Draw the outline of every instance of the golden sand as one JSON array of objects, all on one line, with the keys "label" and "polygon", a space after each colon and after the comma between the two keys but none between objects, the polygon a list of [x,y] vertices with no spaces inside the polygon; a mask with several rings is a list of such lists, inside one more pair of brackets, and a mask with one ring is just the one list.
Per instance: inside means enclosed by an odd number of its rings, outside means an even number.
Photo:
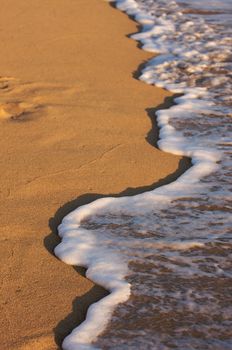
[{"label": "golden sand", "polygon": [[0,23],[0,141],[1,159],[0,185],[1,205],[1,274],[2,278],[1,313],[1,349],[40,350],[53,350],[58,348],[64,336],[84,319],[88,305],[102,297],[106,292],[85,278],[83,269],[66,265],[55,258],[53,249],[59,241],[55,230],[63,216],[80,205],[88,202],[102,195],[115,194],[133,194],[173,179],[188,166],[188,162],[172,155],[164,153],[154,148],[157,131],[153,117],[156,107],[168,102],[170,93],[158,88],[149,86],[135,79],[137,67],[149,58],[149,54],[141,51],[127,35],[137,31],[136,24],[103,0],[48,0],[1,0]]}]

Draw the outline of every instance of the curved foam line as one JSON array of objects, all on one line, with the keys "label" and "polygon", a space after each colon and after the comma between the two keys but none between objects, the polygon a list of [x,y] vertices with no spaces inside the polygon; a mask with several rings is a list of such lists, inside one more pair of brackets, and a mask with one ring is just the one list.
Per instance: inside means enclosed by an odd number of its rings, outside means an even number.
[{"label": "curved foam line", "polygon": [[[160,187],[152,191],[127,198],[102,198],[76,209],[65,217],[58,229],[62,241],[55,249],[55,254],[67,264],[83,266],[87,268],[86,276],[94,282],[101,285],[110,291],[109,295],[89,307],[85,321],[78,327],[74,329],[70,335],[66,337],[62,345],[64,350],[80,350],[95,349],[91,344],[105,328],[111,317],[113,311],[118,304],[127,300],[130,294],[130,284],[125,281],[128,270],[127,264],[123,257],[114,253],[110,246],[110,240],[102,233],[100,241],[92,232],[81,227],[81,223],[87,218],[106,208],[113,211],[119,208],[121,212],[131,206],[133,213],[142,211],[141,204],[145,199],[151,206],[155,203],[160,205],[169,203],[180,196],[181,190],[187,192],[192,186],[196,189],[200,178],[209,174],[217,168],[216,162],[220,159],[220,155],[207,149],[189,146],[183,136],[179,134],[169,123],[173,113],[179,113],[179,109],[187,109],[192,100],[192,107],[197,98],[207,94],[206,89],[195,88],[191,89],[170,90],[177,92],[185,92],[184,96],[175,99],[177,105],[167,110],[162,110],[157,112],[158,125],[160,129],[160,140],[157,144],[161,150],[174,154],[191,157],[193,166],[182,175],[173,183]],[[160,30],[155,28],[151,18],[141,11],[134,0],[119,0],[115,2],[119,9],[134,17],[146,30],[134,35],[134,39],[144,41],[148,30]],[[140,78],[150,84],[149,78],[149,63]],[[188,246],[194,246],[200,243],[191,241]],[[201,110],[208,107],[200,105]],[[147,50],[148,43],[144,45]]]}]

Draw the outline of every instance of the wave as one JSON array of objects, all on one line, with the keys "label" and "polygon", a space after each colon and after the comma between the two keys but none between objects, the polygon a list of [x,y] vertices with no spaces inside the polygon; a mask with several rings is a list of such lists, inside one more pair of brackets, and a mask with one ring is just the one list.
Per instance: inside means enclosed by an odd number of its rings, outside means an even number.
[{"label": "wave", "polygon": [[[228,230],[228,218],[225,208],[228,208],[228,148],[231,146],[227,120],[230,106],[229,96],[231,87],[228,72],[230,66],[229,57],[230,53],[228,32],[218,31],[218,24],[207,24],[205,20],[191,11],[185,12],[175,1],[165,1],[119,0],[115,2],[119,9],[134,17],[141,27],[140,33],[132,34],[132,38],[141,42],[143,49],[159,55],[150,60],[139,78],[149,84],[154,84],[180,95],[175,100],[175,105],[170,108],[156,112],[159,129],[159,138],[158,145],[161,150],[174,154],[190,157],[193,166],[172,183],[132,197],[112,198],[102,198],[76,209],[65,217],[58,229],[62,241],[55,249],[56,256],[67,264],[87,267],[86,277],[107,289],[111,294],[89,307],[85,321],[65,338],[62,346],[64,350],[95,349],[107,343],[92,344],[105,329],[116,307],[121,303],[125,303],[133,292],[133,288],[139,290],[139,286],[133,287],[133,266],[137,277],[141,272],[141,267],[154,252],[166,258],[161,265],[168,268],[177,275],[180,269],[179,260],[189,265],[189,269],[182,268],[181,274],[205,276],[199,262],[191,260],[181,252],[201,252],[202,256],[206,256],[209,248],[219,242],[228,246],[225,236]],[[213,275],[227,276],[229,270],[224,268],[225,262],[222,257],[214,257],[218,269]],[[193,224],[190,213],[197,208],[200,212],[203,234],[199,234],[199,221]],[[211,230],[204,229],[213,219],[216,223],[224,221],[226,229],[220,228],[220,235],[215,225]],[[210,216],[213,205],[223,208],[219,215]],[[133,345],[124,333],[120,349],[127,343],[132,350]],[[152,346],[160,347],[162,336],[153,341]],[[179,349],[186,347],[187,343],[179,344]],[[118,322],[124,317],[122,310]],[[146,349],[143,336],[141,342]],[[153,276],[145,276],[148,281]],[[140,296],[145,292],[135,292]],[[224,191],[220,190],[222,182]],[[182,216],[185,212],[185,223]],[[149,342],[147,349],[152,348]]]}]

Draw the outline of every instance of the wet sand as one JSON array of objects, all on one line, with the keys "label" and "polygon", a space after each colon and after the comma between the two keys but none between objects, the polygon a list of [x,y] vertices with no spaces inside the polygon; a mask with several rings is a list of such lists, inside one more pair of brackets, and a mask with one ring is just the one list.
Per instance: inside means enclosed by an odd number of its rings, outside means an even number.
[{"label": "wet sand", "polygon": [[58,349],[65,335],[84,319],[88,305],[102,297],[106,292],[85,278],[83,269],[66,265],[54,257],[53,250],[59,240],[56,229],[64,215],[79,206],[103,195],[132,195],[173,180],[190,165],[188,161],[160,151],[154,147],[158,136],[154,114],[157,107],[163,107],[173,102],[169,92],[145,84],[137,80],[140,64],[151,56],[139,49],[134,41],[127,38],[129,34],[137,31],[136,24],[124,15],[102,0],[64,0],[44,2],[36,0],[2,0],[0,16],[0,136],[1,164],[0,180],[1,244],[1,349],[36,349],[51,350]]}]

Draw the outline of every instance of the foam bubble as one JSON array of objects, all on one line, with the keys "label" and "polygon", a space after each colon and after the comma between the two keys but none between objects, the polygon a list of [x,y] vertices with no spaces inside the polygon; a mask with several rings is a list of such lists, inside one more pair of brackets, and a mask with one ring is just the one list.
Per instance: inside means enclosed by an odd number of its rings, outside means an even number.
[{"label": "foam bubble", "polygon": [[[231,91],[228,77],[220,73],[228,70],[229,64],[228,35],[217,31],[200,16],[185,15],[175,1],[168,2],[163,0],[151,1],[119,0],[115,2],[119,9],[134,17],[141,24],[142,30],[131,37],[142,42],[143,49],[160,54],[148,62],[139,78],[149,84],[154,84],[181,95],[175,99],[176,106],[157,112],[157,122],[160,129],[158,145],[161,150],[174,154],[187,156],[191,158],[193,166],[174,182],[149,192],[131,197],[117,198],[102,198],[75,210],[64,218],[58,230],[62,241],[55,249],[55,255],[68,264],[87,267],[87,277],[109,290],[110,294],[89,308],[85,321],[64,340],[63,346],[64,350],[95,349],[92,344],[106,327],[116,306],[127,301],[131,292],[130,277],[135,280],[152,255],[156,251],[156,262],[150,261],[157,279],[164,268],[178,278],[213,277],[209,270],[226,278],[229,274],[226,261],[220,254],[210,257],[211,262],[202,267],[199,251],[203,260],[207,250],[226,234],[229,225],[225,210],[217,209],[217,213],[212,217],[210,208],[217,203],[217,208],[227,208],[222,202],[228,198],[227,185],[228,173],[227,148],[230,144],[224,121],[228,108],[229,95]],[[149,335],[147,349],[162,344],[162,336]],[[146,281],[152,278],[146,270],[146,278],[142,287],[135,283],[137,293],[149,295],[150,287],[146,289]],[[185,299],[189,309],[195,310],[197,303],[189,293]],[[179,349],[188,348],[182,335],[182,342],[176,343]],[[140,340],[138,331],[133,336],[145,347],[144,335]],[[170,295],[170,291],[162,290],[159,297]],[[128,265],[139,266],[134,274]],[[125,346],[134,346],[128,338]],[[213,297],[214,313],[218,312]],[[184,327],[175,334],[182,334]],[[194,338],[192,342],[198,345],[198,341]],[[224,193],[219,187],[223,183]],[[210,226],[210,233],[204,228]],[[201,221],[194,220],[200,215]],[[154,292],[159,294],[158,286]],[[224,159],[224,166],[219,165]],[[203,307],[198,312],[204,312]],[[193,215],[194,209],[198,212]]]}]

